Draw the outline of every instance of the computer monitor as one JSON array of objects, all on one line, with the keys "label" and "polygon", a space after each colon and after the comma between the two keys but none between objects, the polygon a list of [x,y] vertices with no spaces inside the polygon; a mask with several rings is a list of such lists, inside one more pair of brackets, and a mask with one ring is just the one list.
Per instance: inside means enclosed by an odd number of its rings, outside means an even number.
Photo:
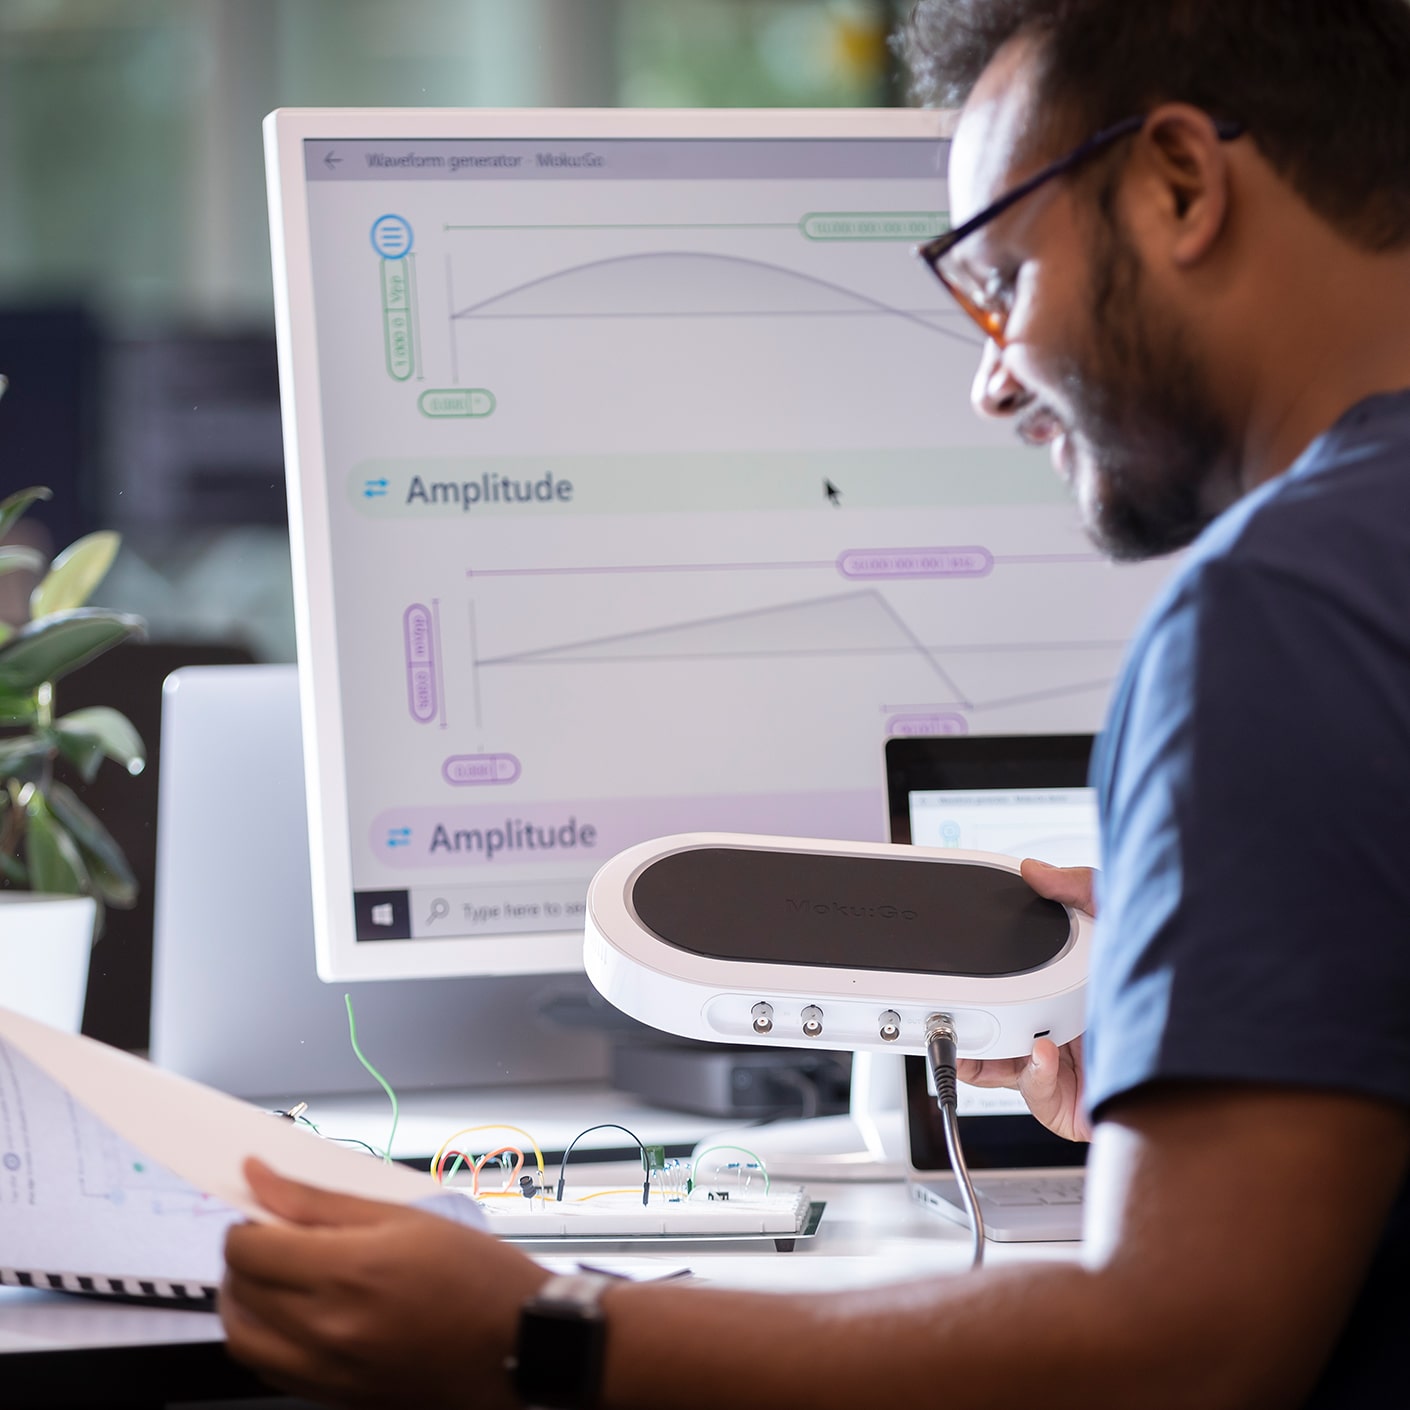
[{"label": "computer monitor", "polygon": [[913,111],[277,111],[266,122],[319,974],[346,979],[577,969],[586,882],[608,855],[648,836],[698,829],[882,839],[886,816],[879,757],[888,734],[1092,729],[1134,624],[1162,569],[1113,569],[1092,550],[1048,461],[972,415],[967,397],[981,343],[910,247],[947,225],[941,114]]}]

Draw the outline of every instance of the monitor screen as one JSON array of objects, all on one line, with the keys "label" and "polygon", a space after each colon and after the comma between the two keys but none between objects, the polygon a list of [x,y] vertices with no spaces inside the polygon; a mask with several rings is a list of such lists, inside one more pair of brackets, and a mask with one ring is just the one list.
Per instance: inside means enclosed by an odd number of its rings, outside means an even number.
[{"label": "monitor screen", "polygon": [[706,829],[879,840],[886,832],[881,745],[891,735],[1093,728],[1126,640],[1164,569],[1110,567],[1089,546],[1049,461],[969,410],[980,337],[910,250],[947,224],[941,116],[927,112],[283,112],[266,122],[319,968],[325,979],[579,968],[586,882],[613,852],[651,836]]}]

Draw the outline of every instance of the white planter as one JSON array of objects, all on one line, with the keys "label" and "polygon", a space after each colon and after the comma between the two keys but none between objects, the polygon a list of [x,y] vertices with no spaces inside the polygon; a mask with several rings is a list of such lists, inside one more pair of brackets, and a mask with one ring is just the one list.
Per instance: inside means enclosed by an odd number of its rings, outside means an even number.
[{"label": "white planter", "polygon": [[81,1027],[96,910],[93,898],[0,890],[0,1007],[9,1008],[68,1032],[77,1033]]}]

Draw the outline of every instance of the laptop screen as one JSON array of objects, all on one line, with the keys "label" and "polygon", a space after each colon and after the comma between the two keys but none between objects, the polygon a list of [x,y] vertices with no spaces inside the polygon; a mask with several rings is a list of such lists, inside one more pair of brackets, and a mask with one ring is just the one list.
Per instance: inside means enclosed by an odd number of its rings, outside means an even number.
[{"label": "laptop screen", "polygon": [[909,794],[910,842],[920,846],[988,851],[1021,857],[1034,857],[1058,866],[1098,866],[1099,858],[1097,813],[1094,791],[1087,787],[1057,789],[914,790]]},{"label": "laptop screen", "polygon": [[[1095,792],[1085,783],[1093,738],[1085,736],[959,736],[895,738],[887,743],[888,795],[892,841],[930,847],[989,851],[1022,858],[1032,857],[1061,866],[1099,866],[1099,839]],[[1033,1120],[1017,1092],[960,1085],[959,1107],[969,1161],[975,1168],[1081,1163],[1085,1148],[1059,1140]],[[949,1168],[932,1083],[923,1059],[907,1058],[907,1094],[912,1163],[921,1170]]]}]

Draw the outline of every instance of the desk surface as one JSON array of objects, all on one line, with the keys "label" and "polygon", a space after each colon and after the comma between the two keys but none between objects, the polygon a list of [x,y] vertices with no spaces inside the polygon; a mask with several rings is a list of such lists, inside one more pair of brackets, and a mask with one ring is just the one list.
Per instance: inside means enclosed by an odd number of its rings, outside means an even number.
[{"label": "desk surface", "polygon": [[[0,1288],[0,1374],[5,1382],[7,1406],[94,1404],[108,1387],[118,1386],[131,1403],[238,1399],[262,1393],[256,1383],[224,1356],[219,1318],[211,1314],[97,1303],[53,1293]],[[813,1198],[827,1200],[827,1210],[817,1235],[789,1253],[776,1253],[771,1242],[659,1245],[636,1249],[619,1241],[602,1247],[577,1244],[567,1251],[535,1249],[535,1256],[547,1266],[564,1270],[581,1258],[636,1277],[648,1278],[686,1267],[711,1284],[761,1291],[826,1291],[963,1271],[969,1258],[968,1232],[914,1205],[902,1183],[809,1186]],[[989,1264],[1071,1260],[1078,1256],[1079,1244],[989,1244],[985,1256]],[[632,1172],[628,1168],[596,1167],[593,1173],[609,1181]]]}]

